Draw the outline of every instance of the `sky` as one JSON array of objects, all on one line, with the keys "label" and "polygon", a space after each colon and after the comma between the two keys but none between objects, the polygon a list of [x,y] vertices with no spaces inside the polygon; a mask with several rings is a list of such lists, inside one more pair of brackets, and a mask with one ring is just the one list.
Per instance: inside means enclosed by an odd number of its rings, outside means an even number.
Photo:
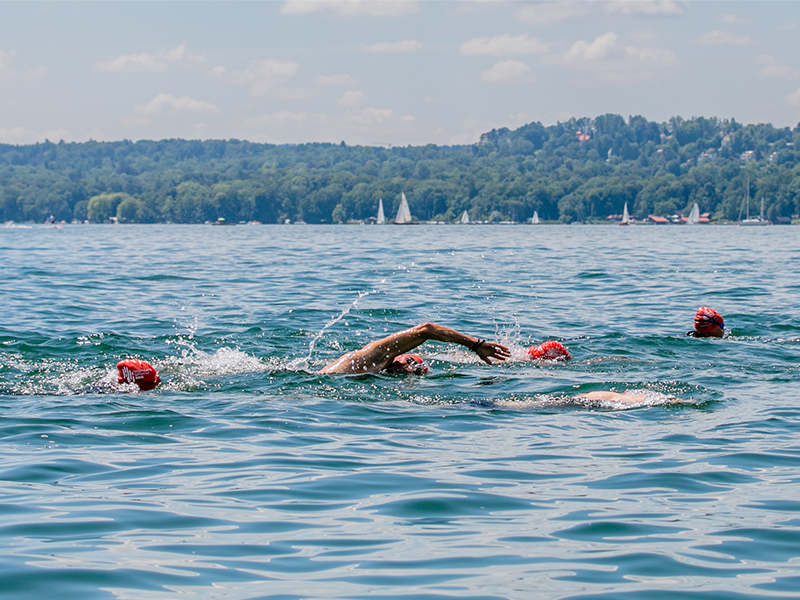
[{"label": "sky", "polygon": [[419,1],[355,0],[290,0],[286,1],[76,2],[0,2],[0,143],[23,144],[50,141],[194,139],[236,139],[272,143],[344,142],[349,145],[393,146],[471,144],[492,128],[515,128],[536,120],[547,126],[574,117],[594,117],[608,112],[663,122],[674,116],[733,118],[740,122],[795,127],[800,121],[800,2],[677,0],[510,2],[482,0]]}]

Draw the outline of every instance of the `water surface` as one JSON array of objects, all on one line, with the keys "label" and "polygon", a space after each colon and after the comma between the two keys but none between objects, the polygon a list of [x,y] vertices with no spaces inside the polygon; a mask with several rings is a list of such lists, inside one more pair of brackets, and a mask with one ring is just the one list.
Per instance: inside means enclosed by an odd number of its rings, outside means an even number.
[{"label": "water surface", "polygon": [[[800,583],[800,403],[799,228],[551,226],[162,226],[7,227],[0,230],[0,583],[4,599],[65,598],[571,598],[796,598]],[[510,345],[514,358],[503,365],[485,366],[464,349],[431,342],[419,349],[432,368],[425,377],[321,376],[316,371],[343,353],[389,333],[428,320]],[[114,364],[127,356],[147,359],[157,367],[165,384],[154,392],[136,393],[117,387]],[[644,406],[593,405],[573,399],[581,391],[643,389],[660,393]],[[713,306],[726,316],[725,340],[684,338],[699,305]],[[570,363],[535,364],[521,360],[528,344],[560,339],[575,356]]]}]

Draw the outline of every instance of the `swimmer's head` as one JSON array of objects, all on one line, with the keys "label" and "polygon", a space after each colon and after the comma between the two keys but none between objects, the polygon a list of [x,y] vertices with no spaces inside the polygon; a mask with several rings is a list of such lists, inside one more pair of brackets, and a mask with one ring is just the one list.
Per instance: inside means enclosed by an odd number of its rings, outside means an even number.
[{"label": "swimmer's head", "polygon": [[724,333],[724,319],[718,312],[710,308],[702,306],[698,309],[694,318],[695,337],[723,337]]},{"label": "swimmer's head", "polygon": [[408,373],[420,375],[427,373],[429,369],[421,357],[415,354],[403,354],[394,358],[394,359],[387,369],[388,372],[393,373]]},{"label": "swimmer's head", "polygon": [[140,390],[145,391],[153,389],[161,383],[160,378],[155,369],[150,364],[145,361],[137,359],[125,359],[117,363],[118,375],[118,383],[132,383],[138,386]]},{"label": "swimmer's head", "polygon": [[544,342],[541,345],[528,347],[527,354],[531,360],[559,360],[566,361],[572,358],[567,349],[560,342],[553,340]]}]

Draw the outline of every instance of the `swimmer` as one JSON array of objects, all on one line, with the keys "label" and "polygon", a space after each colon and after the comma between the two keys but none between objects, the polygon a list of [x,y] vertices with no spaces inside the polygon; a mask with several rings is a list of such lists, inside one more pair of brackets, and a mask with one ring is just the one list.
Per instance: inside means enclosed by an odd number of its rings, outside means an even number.
[{"label": "swimmer", "polygon": [[587,400],[591,402],[605,402],[620,405],[631,405],[662,404],[666,402],[683,402],[678,398],[650,390],[644,389],[631,389],[621,393],[606,391],[595,391],[577,395],[574,398],[578,400]]},{"label": "swimmer", "polygon": [[560,342],[553,340],[549,340],[537,346],[532,346],[527,349],[527,355],[532,360],[542,360],[565,361],[570,360],[572,357],[568,350]]},{"label": "swimmer", "polygon": [[370,343],[358,350],[347,353],[325,367],[319,372],[325,374],[349,374],[385,372],[392,373],[406,373],[423,374],[429,369],[420,357],[409,352],[428,340],[432,340],[462,345],[474,352],[487,364],[493,364],[491,360],[504,361],[511,355],[507,347],[499,344],[463,334],[453,329],[433,323],[425,323],[388,336]]},{"label": "swimmer", "polygon": [[151,390],[158,386],[161,382],[159,375],[153,367],[145,361],[137,359],[125,359],[117,363],[118,375],[118,383],[132,383],[138,386],[140,390],[145,391]]},{"label": "swimmer", "polygon": [[575,398],[598,402],[611,402],[623,404],[640,404],[645,402],[646,396],[638,390],[630,390],[625,393],[620,393],[608,391],[595,391],[577,395]]},{"label": "swimmer", "polygon": [[701,338],[713,337],[720,338],[724,336],[724,321],[722,316],[716,311],[710,308],[702,306],[698,309],[694,318],[694,325],[695,329],[686,333],[686,336]]}]

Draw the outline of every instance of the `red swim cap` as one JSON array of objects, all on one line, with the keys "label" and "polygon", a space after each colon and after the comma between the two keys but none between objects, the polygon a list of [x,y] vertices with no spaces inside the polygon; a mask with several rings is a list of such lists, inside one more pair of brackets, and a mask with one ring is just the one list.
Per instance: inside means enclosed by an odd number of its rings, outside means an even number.
[{"label": "red swim cap", "polygon": [[722,316],[716,311],[707,307],[700,307],[697,311],[694,320],[694,326],[696,331],[701,332],[707,332],[717,326],[724,329],[724,321]]},{"label": "red swim cap", "polygon": [[155,369],[148,363],[142,360],[136,359],[126,359],[117,363],[119,383],[134,383],[143,391],[151,390],[160,384],[161,380]]},{"label": "red swim cap", "polygon": [[538,360],[542,359],[549,360],[567,360],[571,359],[571,356],[567,349],[560,342],[553,340],[545,342],[538,346],[532,346],[526,351],[532,360]]},{"label": "red swim cap", "polygon": [[395,360],[400,359],[409,367],[409,361],[415,364],[413,369],[414,373],[419,374],[424,374],[428,372],[428,367],[423,360],[419,355],[408,353],[410,354],[403,354],[398,356]]}]

